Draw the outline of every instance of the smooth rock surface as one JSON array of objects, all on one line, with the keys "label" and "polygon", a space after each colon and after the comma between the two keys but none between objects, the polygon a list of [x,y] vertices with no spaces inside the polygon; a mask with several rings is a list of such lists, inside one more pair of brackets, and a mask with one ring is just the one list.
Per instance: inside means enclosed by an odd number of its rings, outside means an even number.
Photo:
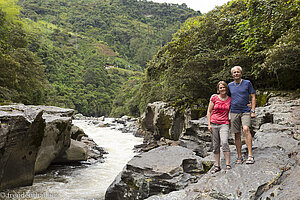
[{"label": "smooth rock surface", "polygon": [[7,188],[30,185],[33,183],[35,162],[45,131],[45,120],[42,118],[43,112],[42,110],[37,110],[26,107],[23,105],[13,105],[9,106],[0,106],[0,119],[1,123],[0,132],[0,191]]},{"label": "smooth rock surface", "polygon": [[56,159],[51,162],[56,163],[69,163],[81,161],[86,161],[88,157],[88,147],[85,143],[71,139],[70,147],[56,158]]},{"label": "smooth rock surface", "polygon": [[204,168],[201,159],[190,150],[179,146],[162,146],[146,152],[139,154],[129,161],[127,165],[107,190],[105,198],[107,200],[143,199],[159,193],[168,193],[172,191],[181,189],[194,182],[199,178],[201,173],[204,173]]}]

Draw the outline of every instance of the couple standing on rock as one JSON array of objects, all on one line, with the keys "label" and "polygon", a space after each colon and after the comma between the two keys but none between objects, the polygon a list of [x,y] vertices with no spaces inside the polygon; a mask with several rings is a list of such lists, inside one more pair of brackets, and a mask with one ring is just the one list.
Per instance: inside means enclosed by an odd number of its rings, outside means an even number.
[{"label": "couple standing on rock", "polygon": [[[248,150],[248,157],[245,164],[254,164],[254,158],[252,152],[252,136],[250,132],[250,128],[251,117],[255,118],[255,106],[256,102],[255,95],[255,91],[250,81],[242,79],[242,69],[240,66],[236,66],[231,69],[231,71],[234,81],[227,85],[225,81],[220,81],[217,85],[217,91],[219,94],[215,94],[211,96],[207,111],[208,127],[209,130],[212,134],[213,150],[215,161],[215,165],[211,172],[213,174],[221,170],[220,163],[220,146],[222,146],[222,151],[223,151],[226,163],[226,172],[231,169],[230,160],[230,151],[228,142],[229,134],[229,111],[230,113],[230,119],[231,131],[235,136],[235,143],[238,156],[235,162],[237,165],[243,163],[243,159],[241,149],[242,146],[241,137],[242,130],[245,136],[245,140]],[[249,106],[249,94],[251,97],[251,109]]]}]

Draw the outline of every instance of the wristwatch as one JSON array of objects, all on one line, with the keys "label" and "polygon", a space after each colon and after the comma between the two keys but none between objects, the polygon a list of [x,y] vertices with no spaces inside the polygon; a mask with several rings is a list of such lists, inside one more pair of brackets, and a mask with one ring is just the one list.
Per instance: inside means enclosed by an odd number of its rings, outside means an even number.
[{"label": "wristwatch", "polygon": [[254,112],[256,111],[251,109],[251,113],[256,113]]}]

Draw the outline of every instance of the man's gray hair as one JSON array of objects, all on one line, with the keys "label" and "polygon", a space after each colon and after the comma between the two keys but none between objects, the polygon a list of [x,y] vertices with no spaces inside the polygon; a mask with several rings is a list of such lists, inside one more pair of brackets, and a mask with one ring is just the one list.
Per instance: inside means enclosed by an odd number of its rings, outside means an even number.
[{"label": "man's gray hair", "polygon": [[238,66],[234,66],[231,70],[231,73],[234,71],[232,70],[239,69],[242,74],[242,67]]}]

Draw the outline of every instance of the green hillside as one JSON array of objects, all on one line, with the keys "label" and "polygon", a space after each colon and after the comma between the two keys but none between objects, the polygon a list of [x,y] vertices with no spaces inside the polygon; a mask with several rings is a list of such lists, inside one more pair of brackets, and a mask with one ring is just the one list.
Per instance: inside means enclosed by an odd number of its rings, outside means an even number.
[{"label": "green hillside", "polygon": [[[149,62],[145,77],[140,83],[137,94],[127,97],[126,102],[132,102],[131,107],[137,107],[142,113],[147,103],[160,100],[173,102],[177,105],[188,106],[205,103],[215,91],[216,84],[220,79],[229,82],[233,80],[229,70],[236,65],[243,66],[243,75],[245,79],[250,79],[258,90],[300,90],[300,36],[300,11],[299,0],[280,0],[276,1],[270,0],[263,1],[259,0],[234,0],[204,15],[191,18],[177,31],[172,40],[159,50],[151,62]],[[130,90],[131,84],[126,87]]]},{"label": "green hillside", "polygon": [[1,36],[0,66],[2,72],[0,76],[0,101],[5,103],[14,102],[19,102],[27,104],[44,104],[72,108],[85,115],[92,116],[110,115],[116,94],[122,93],[120,89],[123,83],[133,77],[139,77],[145,67],[145,63],[149,61],[159,48],[170,40],[172,36],[188,17],[200,14],[190,9],[184,5],[162,4],[144,1],[98,0],[83,1],[79,0],[46,0],[42,1],[30,0],[0,0]]},{"label": "green hillside", "polygon": [[251,80],[257,90],[300,90],[299,32],[299,0],[234,0],[204,15],[187,8],[185,4],[181,5],[132,0],[127,1],[121,0],[19,0],[0,0],[0,66],[2,72],[0,76],[0,102],[22,102],[28,104],[45,104],[73,108],[82,114],[97,116],[104,115],[117,116],[126,115],[139,116],[147,103],[159,100],[168,101],[183,107],[205,104],[211,94],[215,92],[215,85],[220,80],[231,81],[230,69],[236,65],[242,66],[244,78]]},{"label": "green hillside", "polygon": [[45,91],[48,86],[46,79],[45,80],[44,68],[41,64],[41,60],[32,52],[27,48],[28,44],[28,40],[26,36],[26,33],[23,28],[23,25],[17,16],[19,13],[19,7],[14,4],[14,1],[7,1],[1,0],[0,3],[0,76],[0,102],[5,102],[10,101],[27,103],[38,104],[44,101]]},{"label": "green hillside", "polygon": [[173,33],[177,31],[185,20],[193,16],[199,15],[199,13],[187,8],[185,4],[181,5],[171,4],[160,4],[149,1],[125,0],[47,0],[40,1],[34,0],[20,0],[19,4],[23,7],[22,13],[24,17],[37,21],[45,21],[54,25],[66,31],[82,35],[89,38],[95,42],[100,42],[107,45],[120,56],[130,62],[145,66],[146,62],[150,60],[157,51],[159,47],[170,41]]}]

